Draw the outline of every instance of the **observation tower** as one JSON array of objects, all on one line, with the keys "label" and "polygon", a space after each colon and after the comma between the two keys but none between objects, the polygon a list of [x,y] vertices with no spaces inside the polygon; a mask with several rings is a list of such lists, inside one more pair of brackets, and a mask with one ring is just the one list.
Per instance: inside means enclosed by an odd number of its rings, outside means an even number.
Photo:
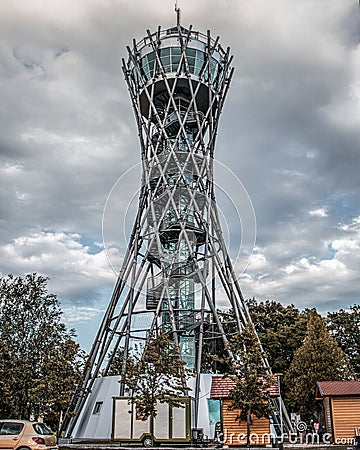
[{"label": "observation tower", "polygon": [[[207,354],[225,351],[228,338],[225,325],[218,311],[220,298],[222,310],[233,310],[232,330],[239,331],[251,320],[223,238],[214,191],[214,151],[220,117],[233,73],[231,49],[222,47],[218,38],[181,26],[178,11],[178,23],[175,27],[150,32],[140,41],[127,48],[128,56],[122,66],[129,92],[138,130],[142,168],[141,187],[138,208],[128,246],[109,305],[93,344],[81,383],[74,394],[62,426],[65,436],[71,436],[97,376],[106,376],[116,355],[121,350],[123,357],[122,371],[126,371],[126,362],[136,341],[145,347],[147,338],[156,330],[168,332],[178,349],[180,356],[195,378],[193,393],[196,411],[199,405],[200,376],[206,364],[206,372],[216,373],[215,363]],[[120,384],[119,394],[124,395],[125,386]]]}]

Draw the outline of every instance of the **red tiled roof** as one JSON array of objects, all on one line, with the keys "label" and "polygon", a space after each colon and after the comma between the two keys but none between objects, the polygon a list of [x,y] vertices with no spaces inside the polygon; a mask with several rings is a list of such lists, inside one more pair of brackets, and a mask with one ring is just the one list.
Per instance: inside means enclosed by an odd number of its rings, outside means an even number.
[{"label": "red tiled roof", "polygon": [[233,389],[235,385],[235,381],[232,378],[220,376],[213,376],[212,379],[210,394],[210,398],[224,398],[228,397],[229,392]]},{"label": "red tiled roof", "polygon": [[[236,380],[232,377],[225,377],[222,375],[217,376],[215,374],[212,378],[212,381],[210,393],[210,397],[216,399],[226,398],[229,396],[229,392],[234,388]],[[269,390],[271,397],[279,397],[279,388],[278,377],[274,376],[274,384]]]},{"label": "red tiled roof", "polygon": [[360,396],[360,381],[323,381],[316,383],[319,389],[320,395],[324,397],[327,396],[343,396],[356,395]]}]

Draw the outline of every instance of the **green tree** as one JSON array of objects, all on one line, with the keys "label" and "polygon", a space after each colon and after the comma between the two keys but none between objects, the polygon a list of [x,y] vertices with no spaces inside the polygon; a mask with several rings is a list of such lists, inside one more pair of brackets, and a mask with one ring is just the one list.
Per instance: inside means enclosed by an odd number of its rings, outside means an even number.
[{"label": "green tree", "polygon": [[72,331],[69,332],[61,321],[61,313],[56,296],[47,292],[47,278],[34,274],[29,274],[24,277],[15,277],[11,275],[0,278],[0,338],[1,342],[0,353],[0,416],[28,419],[32,416],[50,417],[52,426],[57,425],[58,417],[62,408],[69,400],[69,393],[77,382],[80,376],[81,354],[79,347],[73,340],[74,335]]},{"label": "green tree", "polygon": [[336,312],[330,312],[327,316],[327,325],[330,333],[338,343],[344,352],[348,357],[355,371],[358,378],[360,377],[360,305],[353,305],[347,310],[341,309]]},{"label": "green tree", "polygon": [[187,393],[185,363],[181,360],[178,349],[168,335],[161,331],[159,334],[150,336],[144,350],[136,349],[128,359],[125,373],[122,375],[121,380],[127,387],[130,392],[131,399],[136,405],[137,412],[144,420],[150,417],[151,434],[153,435],[153,418],[156,417],[156,407],[158,403],[170,403],[175,406],[181,406],[180,402],[176,401],[177,397],[182,396]]},{"label": "green tree", "polygon": [[[305,337],[307,324],[310,310],[300,311],[293,305],[285,306],[278,302],[267,300],[264,302],[259,302],[254,298],[246,300],[246,302],[249,312],[263,348],[267,356],[269,364],[272,369],[273,373],[285,373],[289,367],[295,351],[301,346]],[[219,311],[224,328],[228,335],[236,334],[236,324],[233,312],[231,311]],[[209,346],[209,353],[222,354],[224,350],[222,343],[217,340],[215,351],[211,349],[211,340]],[[216,370],[222,372],[223,368],[219,362],[217,362]],[[285,383],[282,390],[286,389]]]},{"label": "green tree", "polygon": [[319,418],[319,407],[315,400],[315,392],[316,382],[329,380],[334,381],[348,380],[354,378],[354,371],[348,359],[340,347],[328,332],[326,326],[326,321],[315,310],[311,310],[305,338],[303,345],[295,352],[294,357],[289,369],[286,374],[285,380],[289,388],[286,396],[288,403],[293,409],[301,414],[303,420],[307,420],[311,418]]},{"label": "green tree", "polygon": [[39,376],[35,381],[35,385],[30,390],[30,398],[34,406],[34,412],[35,416],[43,417],[45,422],[52,426],[53,429],[57,429],[61,412],[66,410],[73,391],[79,382],[85,357],[79,346],[73,339],[74,335],[70,332],[69,336],[63,336],[44,358]]},{"label": "green tree", "polygon": [[235,381],[235,387],[229,392],[229,397],[231,401],[230,409],[240,411],[236,419],[246,421],[247,425],[247,446],[250,447],[251,424],[251,414],[259,418],[269,416],[271,410],[269,388],[273,385],[275,381],[273,376],[269,374],[264,364],[265,355],[260,345],[252,324],[247,324],[242,331],[233,336],[229,343],[229,349],[233,357],[227,357],[221,361],[226,363],[228,367],[228,372],[226,376],[232,377]]},{"label": "green tree", "polygon": [[[12,394],[12,387],[16,384],[17,372],[13,369],[14,365],[14,361],[12,361],[11,352],[7,341],[2,339],[2,335],[0,332],[0,343],[1,341],[0,350],[0,417],[13,417],[13,412],[17,407],[15,398]],[[2,320],[2,316],[0,313],[0,320]]]},{"label": "green tree", "polygon": [[[123,347],[120,347],[112,358],[109,368],[106,374],[106,375],[110,376],[119,375],[121,374],[124,362],[124,351]],[[108,357],[111,357],[110,353]]]},{"label": "green tree", "polygon": [[309,313],[309,309],[301,312],[293,305],[285,306],[278,302],[268,300],[259,303],[254,299],[250,299],[247,303],[251,317],[273,372],[274,373],[285,373],[289,367],[295,351],[301,346],[305,336]]}]

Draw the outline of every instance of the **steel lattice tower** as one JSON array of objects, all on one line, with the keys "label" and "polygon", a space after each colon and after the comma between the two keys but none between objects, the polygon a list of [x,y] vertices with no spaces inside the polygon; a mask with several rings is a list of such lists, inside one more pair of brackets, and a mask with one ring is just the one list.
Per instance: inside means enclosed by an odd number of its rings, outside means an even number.
[{"label": "steel lattice tower", "polygon": [[[217,309],[217,297],[221,288],[221,298],[234,313],[236,331],[251,321],[223,238],[214,191],[213,167],[215,143],[220,117],[233,73],[231,50],[222,48],[218,38],[182,27],[178,21],[177,26],[163,30],[159,27],[156,33],[147,32],[147,36],[128,49],[128,61],[123,60],[123,70],[134,110],[140,140],[142,168],[141,191],[136,217],[129,243],[111,300],[91,350],[82,382],[73,396],[71,404],[62,426],[66,436],[70,436],[96,377],[100,374],[106,375],[116,352],[121,348],[124,353],[124,365],[135,340],[145,340],[152,330],[161,329],[169,332],[180,351],[180,355],[197,379],[194,396],[199,398],[199,379],[202,368],[204,343],[220,341],[225,349],[228,338]],[[120,386],[120,395],[124,395],[124,386]]]}]

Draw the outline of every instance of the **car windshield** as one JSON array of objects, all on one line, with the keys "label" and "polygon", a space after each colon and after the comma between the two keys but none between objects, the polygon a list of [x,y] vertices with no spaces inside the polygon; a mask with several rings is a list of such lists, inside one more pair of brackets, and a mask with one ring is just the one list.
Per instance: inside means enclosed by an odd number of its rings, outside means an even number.
[{"label": "car windshield", "polygon": [[36,423],[32,425],[36,433],[42,435],[51,435],[53,434],[51,430],[48,426],[43,423]]},{"label": "car windshield", "polygon": [[0,435],[16,435],[20,434],[24,426],[22,423],[10,422],[0,422]]}]

